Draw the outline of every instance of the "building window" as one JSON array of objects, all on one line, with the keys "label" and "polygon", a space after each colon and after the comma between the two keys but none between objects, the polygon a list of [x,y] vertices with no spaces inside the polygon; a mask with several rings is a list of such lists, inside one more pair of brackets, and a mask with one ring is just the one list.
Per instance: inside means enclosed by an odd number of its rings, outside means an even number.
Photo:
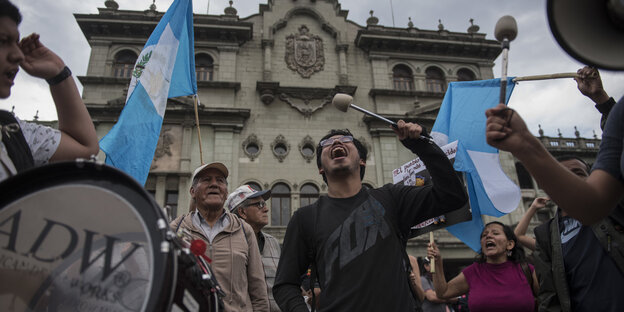
[{"label": "building window", "polygon": [[291,199],[290,188],[286,185],[282,183],[278,183],[272,188],[271,197],[271,226],[286,226],[290,220],[291,204]]},{"label": "building window", "polygon": [[554,147],[558,147],[559,146],[559,142],[557,141],[551,141],[549,142],[550,146]]},{"label": "building window", "polygon": [[573,147],[575,146],[575,142],[567,141],[566,144],[567,147]]},{"label": "building window", "polygon": [[395,90],[402,90],[409,91],[414,90],[414,85],[412,72],[410,68],[405,65],[396,65],[393,69],[393,82]]},{"label": "building window", "polygon": [[313,139],[308,135],[305,135],[307,136],[303,139],[299,145],[300,152],[303,157],[306,161],[306,162],[310,163],[313,158],[314,160],[315,152],[315,143]]},{"label": "building window", "polygon": [[595,148],[595,144],[592,142],[587,142],[586,145],[586,147],[591,148]]},{"label": "building window", "polygon": [[515,165],[518,178],[521,190],[522,189],[533,189],[533,183],[531,175],[529,173],[523,165],[519,162],[518,161]]},{"label": "building window", "polygon": [[319,189],[314,185],[310,183],[309,183],[302,185],[300,192],[300,207],[303,207],[311,204],[315,202],[319,197]]},{"label": "building window", "polygon": [[200,53],[202,54],[197,54],[195,58],[196,78],[197,81],[213,81],[214,63],[213,59],[209,54]]},{"label": "building window", "polygon": [[242,143],[242,147],[244,152],[252,161],[259,156],[260,153],[262,149],[262,144],[255,134],[250,134]]},{"label": "building window", "polygon": [[277,158],[279,162],[283,162],[290,150],[290,145],[286,140],[284,136],[280,134],[275,139],[271,144],[271,148],[275,157]]},{"label": "building window", "polygon": [[174,219],[177,217],[178,197],[178,191],[166,191],[165,205],[170,207],[170,211],[169,212],[172,219]]},{"label": "building window", "polygon": [[472,81],[476,79],[476,77],[474,73],[470,70],[463,68],[461,69],[459,69],[457,73],[457,77],[458,81]]},{"label": "building window", "polygon": [[427,91],[432,92],[440,93],[446,91],[446,83],[445,78],[443,72],[439,68],[435,67],[430,67],[425,70],[426,78]]},{"label": "building window", "polygon": [[132,51],[128,50],[122,50],[115,55],[114,60],[113,69],[113,73],[114,77],[125,78],[130,78],[133,70],[134,65],[137,59],[137,54]]}]

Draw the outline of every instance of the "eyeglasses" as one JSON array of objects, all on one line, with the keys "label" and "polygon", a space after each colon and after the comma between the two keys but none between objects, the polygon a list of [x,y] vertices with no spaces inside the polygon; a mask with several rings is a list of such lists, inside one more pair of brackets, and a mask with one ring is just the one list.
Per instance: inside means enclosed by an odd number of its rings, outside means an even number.
[{"label": "eyeglasses", "polygon": [[255,206],[259,209],[264,209],[266,206],[266,202],[264,201],[258,201],[260,202],[252,203],[245,205],[245,207]]},{"label": "eyeglasses", "polygon": [[325,147],[332,145],[334,142],[338,141],[342,143],[346,143],[351,142],[353,141],[353,137],[349,135],[345,135],[340,137],[330,138],[323,140],[320,142],[320,146],[324,148]]}]

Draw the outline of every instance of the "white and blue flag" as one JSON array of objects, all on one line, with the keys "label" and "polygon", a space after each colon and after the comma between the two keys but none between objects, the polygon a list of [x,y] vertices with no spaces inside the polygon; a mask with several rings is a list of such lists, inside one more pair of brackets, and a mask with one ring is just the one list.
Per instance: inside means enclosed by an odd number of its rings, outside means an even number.
[{"label": "white and blue flag", "polygon": [[[482,214],[499,217],[512,211],[517,207],[522,196],[519,187],[505,175],[500,165],[498,150],[487,144],[485,136],[486,119],[485,111],[498,105],[500,93],[500,79],[487,80],[450,83],[434,125],[431,134],[437,144],[443,146],[450,142],[458,140],[458,148],[454,164],[455,170],[465,173],[466,180],[472,213],[472,220],[448,227],[447,230],[461,240],[475,251],[480,250],[480,234],[483,228]],[[514,88],[513,77],[509,77],[507,85],[506,94],[506,104],[509,99]]]},{"label": "white and blue flag", "polygon": [[192,0],[175,0],[160,21],[149,38],[137,60],[132,75],[125,106],[118,121],[106,136],[100,140],[100,148],[106,155],[106,163],[122,170],[136,179],[139,183],[144,184],[147,178],[159,137],[168,98],[197,94],[197,89],[195,72]]}]

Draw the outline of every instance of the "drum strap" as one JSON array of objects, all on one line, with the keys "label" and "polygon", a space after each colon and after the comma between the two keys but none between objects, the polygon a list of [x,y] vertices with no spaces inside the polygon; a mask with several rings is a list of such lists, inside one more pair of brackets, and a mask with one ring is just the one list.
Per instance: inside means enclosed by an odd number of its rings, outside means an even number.
[{"label": "drum strap", "polygon": [[0,138],[5,146],[9,157],[18,172],[34,167],[34,160],[30,148],[27,143],[16,119],[11,112],[0,110]]}]

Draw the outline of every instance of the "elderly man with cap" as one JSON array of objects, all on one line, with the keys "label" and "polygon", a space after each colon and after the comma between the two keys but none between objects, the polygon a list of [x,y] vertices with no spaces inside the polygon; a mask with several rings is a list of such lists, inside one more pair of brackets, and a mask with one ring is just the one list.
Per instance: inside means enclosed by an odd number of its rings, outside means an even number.
[{"label": "elderly man with cap", "polygon": [[244,220],[252,227],[257,239],[259,248],[262,258],[271,311],[281,311],[273,298],[272,291],[280,255],[280,247],[278,241],[271,235],[261,231],[268,223],[268,208],[264,202],[270,198],[271,190],[257,191],[248,185],[242,185],[229,195],[224,206],[231,212],[237,215]]},{"label": "elderly man with cap", "polygon": [[224,205],[227,195],[227,184],[228,170],[224,164],[216,162],[199,166],[194,172],[190,192],[196,209],[173,220],[170,225],[173,230],[179,233],[184,231],[194,239],[201,239],[207,243],[206,255],[212,260],[211,266],[219,283],[226,295],[224,302],[225,311],[269,311],[269,305],[263,269],[257,241],[254,237],[252,227],[237,216],[224,209]]}]

